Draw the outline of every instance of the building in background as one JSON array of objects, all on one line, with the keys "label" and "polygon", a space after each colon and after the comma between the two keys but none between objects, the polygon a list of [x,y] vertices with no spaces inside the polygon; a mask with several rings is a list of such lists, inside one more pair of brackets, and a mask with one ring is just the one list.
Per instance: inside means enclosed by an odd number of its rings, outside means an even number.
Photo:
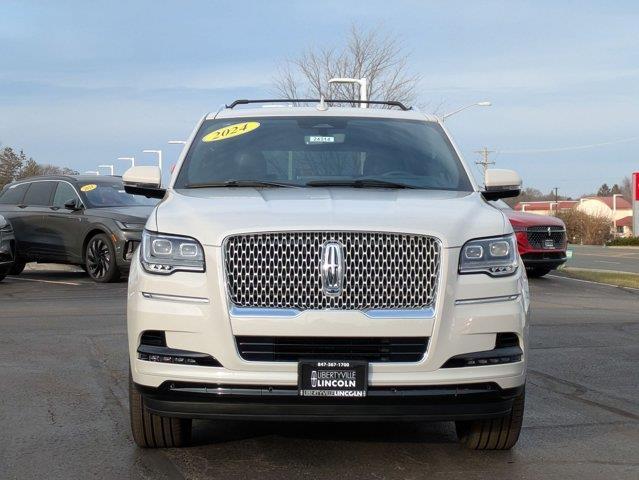
[{"label": "building in background", "polygon": [[573,208],[580,201],[564,200],[558,201],[532,201],[520,202],[515,205],[514,210],[542,215],[553,215],[558,211],[564,211]]}]

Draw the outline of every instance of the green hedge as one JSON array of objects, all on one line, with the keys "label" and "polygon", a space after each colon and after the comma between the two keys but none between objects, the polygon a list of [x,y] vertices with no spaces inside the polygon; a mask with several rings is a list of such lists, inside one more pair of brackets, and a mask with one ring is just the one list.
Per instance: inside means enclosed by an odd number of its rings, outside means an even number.
[{"label": "green hedge", "polygon": [[608,242],[607,243],[608,246],[639,246],[639,237],[634,236],[636,237],[617,238],[612,240]]}]

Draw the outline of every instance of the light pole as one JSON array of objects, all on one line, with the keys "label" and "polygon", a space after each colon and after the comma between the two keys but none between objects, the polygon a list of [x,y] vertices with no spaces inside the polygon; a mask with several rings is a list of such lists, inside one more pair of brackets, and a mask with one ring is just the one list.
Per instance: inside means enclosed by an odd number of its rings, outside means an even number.
[{"label": "light pole", "polygon": [[104,164],[106,165],[98,165],[98,168],[106,168],[110,169],[110,175],[113,176],[114,176],[114,165],[110,165]]},{"label": "light pole", "polygon": [[489,101],[482,101],[476,103],[470,104],[443,115],[441,118],[442,122],[446,120],[447,118],[467,109],[477,106],[484,107],[490,106],[493,104]]},{"label": "light pole", "polygon": [[[359,100],[364,102],[368,100],[367,83],[367,78],[354,79],[356,78],[333,78],[328,81],[329,84],[338,83],[350,83],[359,85],[360,91]],[[361,103],[359,108],[367,108],[368,105],[365,103]]]},{"label": "light pole", "polygon": [[162,151],[160,150],[154,150],[148,149],[150,150],[143,150],[143,153],[152,153],[157,155],[158,159],[158,165],[160,169],[161,173],[162,171]]},{"label": "light pole", "polygon": [[614,231],[613,236],[616,237],[617,235],[617,222],[616,218],[617,202],[617,197],[619,197],[624,196],[621,194],[613,194],[613,229]]},{"label": "light pole", "polygon": [[117,157],[118,160],[129,161],[131,162],[131,168],[135,166],[135,157]]}]

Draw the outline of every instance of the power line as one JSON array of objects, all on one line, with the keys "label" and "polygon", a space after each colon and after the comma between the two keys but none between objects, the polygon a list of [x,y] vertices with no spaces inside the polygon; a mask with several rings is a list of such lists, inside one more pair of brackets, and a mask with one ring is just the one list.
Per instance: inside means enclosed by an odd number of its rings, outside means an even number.
[{"label": "power line", "polygon": [[482,159],[478,161],[474,162],[478,165],[482,165],[484,174],[488,168],[489,165],[494,165],[495,163],[494,161],[490,161],[489,158],[489,154],[494,153],[495,153],[495,151],[491,151],[486,147],[484,147],[480,150],[475,151],[475,153],[481,154],[482,158]]},{"label": "power line", "polygon": [[624,143],[633,142],[639,140],[639,136],[616,140],[607,142],[605,142],[574,146],[553,148],[535,149],[507,150],[500,150],[499,153],[506,154],[525,154],[548,153],[568,151],[581,150],[606,146]]}]

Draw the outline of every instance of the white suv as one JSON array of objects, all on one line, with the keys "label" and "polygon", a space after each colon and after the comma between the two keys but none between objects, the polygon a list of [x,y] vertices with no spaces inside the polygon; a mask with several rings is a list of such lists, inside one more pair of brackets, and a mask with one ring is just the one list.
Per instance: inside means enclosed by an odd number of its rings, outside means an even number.
[{"label": "white suv", "polygon": [[203,118],[194,131],[166,189],[161,188],[158,167],[133,167],[123,176],[127,192],[163,198],[152,213],[131,266],[128,299],[131,421],[135,443],[144,447],[183,446],[189,441],[192,419],[393,421],[454,420],[460,441],[473,449],[509,449],[517,442],[523,417],[529,300],[527,280],[509,220],[485,200],[517,195],[521,182],[516,173],[506,170],[487,170],[484,189],[480,189],[440,121],[391,101],[380,108],[343,108],[324,100],[308,106],[270,105],[253,108],[254,101],[239,101]]}]

